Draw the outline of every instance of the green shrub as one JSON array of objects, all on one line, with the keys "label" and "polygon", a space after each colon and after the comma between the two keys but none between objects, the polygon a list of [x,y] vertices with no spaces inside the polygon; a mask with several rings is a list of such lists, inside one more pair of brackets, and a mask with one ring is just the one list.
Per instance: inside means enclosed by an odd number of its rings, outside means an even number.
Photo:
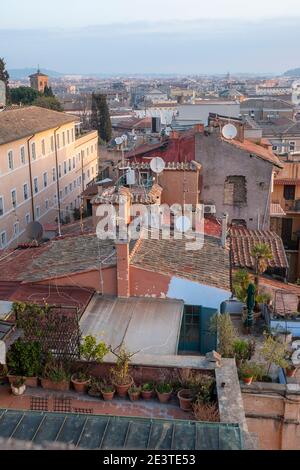
[{"label": "green shrub", "polygon": [[41,369],[42,355],[40,343],[38,342],[27,342],[19,338],[16,342],[12,344],[7,354],[7,362],[9,373],[20,376],[31,377],[39,376]]}]

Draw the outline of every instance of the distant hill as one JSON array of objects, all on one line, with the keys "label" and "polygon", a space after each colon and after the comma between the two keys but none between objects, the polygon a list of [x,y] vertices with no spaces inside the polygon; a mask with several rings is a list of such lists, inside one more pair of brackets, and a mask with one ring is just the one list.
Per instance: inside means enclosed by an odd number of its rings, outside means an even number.
[{"label": "distant hill", "polygon": [[287,72],[284,73],[284,76],[296,77],[300,77],[300,68],[295,68],[297,69],[292,69],[287,71]]},{"label": "distant hill", "polygon": [[[38,70],[35,68],[25,68],[21,69],[9,69],[8,72],[10,76],[10,79],[15,80],[20,80],[28,78],[29,75],[33,74]],[[48,74],[50,78],[51,77],[56,78],[64,76],[64,74],[54,71],[46,69],[40,69],[42,73]]]}]

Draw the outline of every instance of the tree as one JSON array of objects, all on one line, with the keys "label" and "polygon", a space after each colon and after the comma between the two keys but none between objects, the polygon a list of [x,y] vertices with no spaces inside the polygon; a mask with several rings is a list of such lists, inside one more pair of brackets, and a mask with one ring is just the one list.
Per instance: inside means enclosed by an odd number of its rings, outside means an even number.
[{"label": "tree", "polygon": [[273,258],[272,250],[269,244],[265,243],[259,243],[254,246],[252,251],[251,252],[251,256],[255,258],[255,283],[258,288],[259,282],[259,276],[264,273],[267,269],[268,265],[268,260],[272,260]]},{"label": "tree", "polygon": [[92,105],[91,126],[93,129],[98,130],[99,136],[103,141],[107,142],[111,139],[112,131],[111,121],[108,107],[106,97],[106,95],[97,93],[92,93]]},{"label": "tree", "polygon": [[247,299],[247,289],[251,281],[251,279],[249,273],[244,269],[240,269],[234,274],[233,281],[233,287],[235,294],[239,301],[245,303]]},{"label": "tree", "polygon": [[9,79],[9,75],[7,71],[5,66],[6,66],[5,62],[3,58],[0,58],[0,80],[4,82],[5,83],[6,91],[6,98],[7,102],[8,102],[10,98]]},{"label": "tree", "polygon": [[17,88],[12,88],[10,93],[11,97],[11,102],[14,104],[30,105],[37,99],[39,95],[38,91],[37,91],[30,87],[29,87],[22,86]]},{"label": "tree", "polygon": [[279,367],[286,368],[288,364],[285,358],[287,353],[287,349],[288,349],[287,345],[278,341],[271,336],[264,335],[266,336],[261,350],[261,354],[267,363],[267,374],[269,374],[272,363]]},{"label": "tree", "polygon": [[210,329],[210,333],[215,334],[217,333],[218,341],[218,351],[222,356],[227,358],[234,357],[234,344],[237,338],[237,334],[232,322],[230,315],[228,313],[224,314],[216,314],[212,317],[211,322]]},{"label": "tree", "polygon": [[44,96],[38,96],[32,104],[35,106],[41,107],[57,111],[63,111],[63,108],[60,102],[56,97]]},{"label": "tree", "polygon": [[44,91],[44,96],[47,97],[55,97],[55,95],[54,95],[51,87],[45,86]]}]

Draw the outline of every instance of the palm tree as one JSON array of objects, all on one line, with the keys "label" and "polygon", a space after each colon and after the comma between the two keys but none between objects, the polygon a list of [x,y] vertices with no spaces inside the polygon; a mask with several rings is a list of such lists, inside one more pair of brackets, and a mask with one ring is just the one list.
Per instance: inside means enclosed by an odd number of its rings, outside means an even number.
[{"label": "palm tree", "polygon": [[267,269],[268,265],[268,261],[273,259],[273,257],[272,250],[270,245],[266,243],[257,243],[253,248],[251,252],[251,256],[256,259],[255,260],[255,284],[257,288],[259,284],[259,276],[264,273]]}]

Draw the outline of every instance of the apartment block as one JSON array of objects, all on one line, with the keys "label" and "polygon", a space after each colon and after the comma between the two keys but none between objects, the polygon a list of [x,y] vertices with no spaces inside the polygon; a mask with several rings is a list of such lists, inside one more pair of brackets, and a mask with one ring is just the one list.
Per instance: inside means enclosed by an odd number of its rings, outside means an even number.
[{"label": "apartment block", "polygon": [[72,219],[73,210],[80,207],[82,193],[89,183],[96,177],[98,170],[98,132],[94,131],[81,134],[78,117],[42,108],[32,106],[6,110],[0,113],[0,249],[15,245],[25,239],[26,227],[32,221],[38,221],[42,223],[53,223],[59,220],[63,222]]}]

